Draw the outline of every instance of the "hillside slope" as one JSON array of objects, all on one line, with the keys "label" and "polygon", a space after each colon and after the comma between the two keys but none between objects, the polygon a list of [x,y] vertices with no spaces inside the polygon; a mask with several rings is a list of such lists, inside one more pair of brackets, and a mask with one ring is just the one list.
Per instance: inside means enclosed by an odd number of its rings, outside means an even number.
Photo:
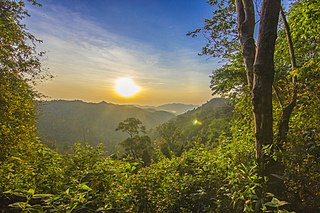
[{"label": "hillside slope", "polygon": [[214,98],[201,106],[195,109],[189,111],[176,117],[165,123],[156,128],[152,133],[152,138],[156,140],[159,146],[163,148],[162,150],[169,149],[178,155],[181,154],[184,149],[194,142],[207,143],[213,143],[223,133],[229,133],[230,129],[230,121],[233,116],[233,106],[227,103],[226,99],[220,98]]},{"label": "hillside slope", "polygon": [[213,98],[208,102],[193,110],[187,112],[174,118],[175,125],[181,129],[183,134],[187,139],[191,139],[195,136],[200,136],[204,140],[212,141],[216,139],[220,135],[222,131],[228,132],[230,127],[228,122],[231,120],[233,107],[227,103],[226,99],[220,98]]},{"label": "hillside slope", "polygon": [[125,119],[129,117],[135,117],[141,120],[144,125],[148,128],[151,128],[165,122],[174,117],[172,113],[161,111],[148,111],[134,106],[118,105],[104,102],[98,103],[87,103],[80,101],[61,101],[46,101],[38,104],[39,116],[37,125],[38,129],[38,134],[41,140],[52,148],[56,148],[58,151],[63,152],[71,145],[75,142],[82,142],[84,141],[94,145],[99,143],[103,143],[109,152],[114,152],[118,143],[127,137],[125,134],[115,131],[118,124]]}]

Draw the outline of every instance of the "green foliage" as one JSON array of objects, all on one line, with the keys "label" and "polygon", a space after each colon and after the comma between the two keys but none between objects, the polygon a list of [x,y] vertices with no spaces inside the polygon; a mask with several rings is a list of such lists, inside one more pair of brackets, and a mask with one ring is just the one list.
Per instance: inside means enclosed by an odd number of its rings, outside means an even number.
[{"label": "green foliage", "polygon": [[[76,145],[73,153],[67,154],[62,158],[51,154],[51,162],[59,160],[60,164],[51,164],[47,162],[48,167],[38,170],[36,175],[47,181],[52,180],[56,181],[54,190],[46,187],[47,183],[43,181],[38,184],[20,186],[21,189],[32,189],[32,196],[29,190],[18,190],[14,188],[5,193],[11,202],[10,206],[23,210],[43,209],[52,212],[92,212],[96,211],[117,212],[244,212],[251,212],[257,202],[262,199],[255,195],[255,190],[261,181],[254,171],[253,161],[243,155],[249,148],[240,141],[231,144],[230,137],[221,137],[219,146],[212,148],[208,146],[200,145],[182,153],[181,157],[163,158],[147,167],[140,167],[138,163],[119,160],[113,160],[105,155],[102,147],[94,148],[88,145]],[[45,176],[50,173],[56,176]],[[271,198],[264,203],[272,202]],[[236,150],[238,156],[233,156]],[[31,179],[22,179],[21,181],[27,181]],[[32,174],[23,174],[29,176]]]},{"label": "green foliage", "polygon": [[233,116],[232,111],[233,107],[227,103],[226,99],[220,98],[215,98],[200,106],[200,107],[178,116],[165,124],[160,125],[157,129],[156,143],[158,144],[163,154],[169,157],[172,155],[180,156],[184,150],[186,150],[192,147],[195,141],[205,144],[213,144],[222,132],[228,135],[230,127],[229,123]]},{"label": "green foliage", "polygon": [[[318,107],[319,103],[319,38],[318,34],[319,22],[316,16],[319,12],[318,2],[311,0],[300,0],[293,3],[287,15],[290,27],[298,65],[297,69],[291,71],[290,57],[286,35],[284,29],[280,27],[276,46],[275,61],[274,98],[273,108],[274,116],[274,129],[277,137],[277,130],[283,110],[291,102],[293,95],[293,91],[297,92],[297,105],[291,116],[288,135],[288,139],[282,149],[276,146],[265,149],[271,159],[279,164],[278,171],[284,171],[280,178],[285,180],[282,197],[281,199],[288,200],[294,208],[300,211],[312,212],[319,208],[315,202],[318,198],[318,184],[315,180],[320,167],[316,160],[319,153],[319,132],[317,123],[319,115]],[[219,49],[212,45],[211,51],[203,51],[203,53],[213,55],[217,53],[223,58],[227,58],[227,63],[220,68],[214,71],[211,77],[211,87],[214,93],[227,97],[236,102],[236,118],[232,123],[232,136],[227,138],[230,144],[238,147],[240,151],[235,150],[231,154],[236,161],[243,162],[248,158],[254,158],[254,153],[242,148],[253,149],[253,133],[252,113],[249,98],[249,92],[246,88],[246,84],[242,59],[240,54],[230,47],[232,41],[224,38],[229,44],[222,47],[235,54],[220,54]],[[224,13],[220,12],[222,4],[227,5],[229,1],[212,1],[215,6],[211,24],[207,24],[204,28],[194,33],[208,30],[209,41],[205,49],[213,42],[218,41],[214,44],[223,44],[215,37],[217,29],[222,29],[221,33],[226,35],[224,26],[218,21]],[[305,135],[313,140],[308,143]],[[291,81],[296,76],[295,83]]]},{"label": "green foliage", "polygon": [[36,205],[31,204],[31,200],[34,199],[43,199],[47,198],[51,196],[50,194],[35,194],[35,190],[34,189],[30,189],[26,191],[24,190],[16,190],[14,191],[10,190],[3,193],[9,196],[13,196],[17,197],[24,198],[24,201],[19,201],[9,205],[9,207],[13,208],[14,209],[20,210],[23,212],[35,212],[33,213],[43,212],[44,210],[44,208],[39,204],[34,204]]},{"label": "green foliage", "polygon": [[297,211],[313,212],[320,207],[317,203],[319,199],[319,184],[317,181],[320,168],[318,158],[320,152],[319,145],[319,127],[318,123],[320,114],[318,109],[319,103],[319,64],[319,38],[318,34],[319,26],[319,21],[315,16],[319,11],[319,7],[315,1],[308,0],[294,2],[287,15],[292,34],[297,60],[298,68],[288,73],[288,54],[287,47],[283,30],[279,32],[279,37],[277,45],[276,60],[277,73],[276,78],[276,85],[279,89],[278,94],[278,109],[283,105],[287,104],[290,99],[293,84],[288,82],[293,76],[297,76],[297,103],[294,111],[291,117],[290,128],[287,141],[278,156],[283,160],[284,172],[283,178],[286,189],[285,198],[296,206]]},{"label": "green foliage", "polygon": [[[190,141],[194,138],[199,138],[204,143],[210,143],[214,142],[222,131],[228,133],[229,126],[228,124],[232,117],[232,111],[233,107],[227,103],[226,99],[220,98],[214,98],[198,108],[179,116],[175,120],[175,124],[181,129],[181,133],[185,141]],[[219,132],[219,134],[216,133]]]},{"label": "green foliage", "polygon": [[[25,1],[13,1],[5,0],[0,2],[0,89],[0,182],[1,204],[5,197],[2,193],[6,191],[31,189],[26,191],[27,196],[25,197],[27,201],[22,201],[15,204],[20,207],[25,211],[31,211],[29,203],[30,197],[33,193],[33,189],[39,187],[39,190],[47,190],[48,188],[55,187],[54,180],[56,174],[54,168],[47,170],[47,166],[53,165],[56,160],[53,153],[39,143],[36,136],[35,117],[35,107],[34,98],[39,95],[32,89],[36,80],[41,79],[47,75],[42,72],[40,60],[43,53],[35,51],[36,43],[40,41],[27,31],[27,29],[23,22],[24,18],[29,15],[25,9]],[[39,5],[35,0],[29,0],[34,5]],[[45,168],[45,173],[39,172]],[[46,181],[47,176],[51,180]]]},{"label": "green foliage", "polygon": [[228,63],[224,64],[221,68],[215,69],[210,77],[211,77],[210,87],[214,95],[222,95],[220,96],[234,99],[248,92],[245,70],[243,63],[243,60],[241,56],[240,51],[230,57]]},{"label": "green foliage", "polygon": [[[38,78],[44,77],[41,67],[40,60],[43,53],[38,53],[35,48],[35,44],[40,41],[30,34],[23,23],[24,17],[29,15],[26,10],[24,1],[14,1],[4,0],[0,2],[0,63],[0,91],[1,95],[0,100],[0,143],[1,147],[0,156],[0,161],[4,161],[11,156],[15,156],[23,160],[25,154],[29,155],[32,151],[30,147],[36,142],[35,125],[34,99],[37,95],[33,90],[34,81]],[[36,1],[30,0],[31,4],[38,5]]]},{"label": "green foliage", "polygon": [[9,1],[1,1],[0,6],[0,33],[1,37],[0,42],[0,91],[1,95],[0,100],[0,141],[1,147],[0,156],[0,160],[6,160],[11,154],[15,155],[19,158],[24,157],[18,154],[28,149],[35,139],[35,118],[33,98],[36,96],[29,84],[26,76],[35,74],[40,72],[40,66],[39,59],[35,53],[34,46],[28,43],[36,41],[34,37],[26,31],[25,25],[21,23],[24,16],[28,15],[25,9],[23,2]]},{"label": "green foliage", "polygon": [[146,131],[145,125],[144,127],[139,119],[135,118],[128,118],[121,122],[119,123],[117,129],[116,127],[116,131],[121,131],[126,133],[129,134],[130,138],[134,138],[132,137],[137,136],[141,133],[145,133]]},{"label": "green foliage", "polygon": [[[38,154],[34,149],[42,150],[43,147],[37,142],[35,123],[35,108],[34,99],[37,95],[33,90],[32,86],[37,76],[41,76],[41,69],[40,58],[43,53],[37,53],[35,49],[35,43],[39,41],[27,31],[26,27],[23,23],[23,18],[28,15],[23,1],[9,1],[5,0],[0,2],[0,47],[0,91],[1,95],[0,100],[0,169],[1,173],[0,188],[1,192],[5,190],[19,188],[33,188],[35,183],[34,179],[36,175],[34,172],[34,165],[39,162],[32,162],[37,158]],[[38,4],[34,1],[29,1],[33,4]]]},{"label": "green foliage", "polygon": [[39,191],[44,192],[52,193],[59,188],[61,177],[61,157],[56,153],[52,151],[40,144],[30,144],[34,150],[31,154],[27,152],[23,152],[22,154],[28,155],[23,158],[22,157],[10,156],[4,163],[0,165],[0,189],[2,192],[5,191],[19,189],[24,189],[37,188]]},{"label": "green foliage", "polygon": [[231,0],[217,1],[219,0],[209,0],[208,2],[213,8],[213,13],[211,19],[205,19],[205,26],[201,28],[197,29],[192,32],[187,33],[188,36],[196,37],[198,34],[202,33],[207,40],[207,44],[202,48],[202,54],[226,59],[231,58],[233,54],[238,52],[240,48],[238,42],[237,19],[235,12],[235,2]]},{"label": "green foliage", "polygon": [[170,160],[165,158],[157,163],[145,168],[140,169],[137,173],[132,175],[121,184],[127,187],[114,187],[111,192],[115,195],[126,195],[123,199],[112,201],[113,210],[140,212],[209,212],[216,208],[215,199],[218,199],[215,195],[219,192],[219,188],[222,183],[220,178],[225,173],[220,173],[213,157],[213,152],[203,148],[193,149],[185,153],[180,157],[174,157]]},{"label": "green foliage", "polygon": [[297,109],[292,119],[290,136],[287,143],[285,144],[285,148],[283,154],[284,164],[286,165],[285,176],[284,176],[287,189],[287,195],[292,202],[296,203],[300,209],[311,209],[308,211],[312,212],[312,207],[320,209],[318,201],[320,197],[319,189],[320,190],[319,180],[320,168],[319,164],[320,160],[320,135],[319,122],[320,116],[318,107],[320,103],[318,99],[313,96],[302,102],[298,103]]},{"label": "green foliage", "polygon": [[163,124],[159,126],[158,126],[156,130],[159,136],[157,140],[157,144],[159,145],[160,149],[160,150],[166,157],[171,158],[172,153],[173,154],[177,156],[180,156],[182,152],[185,145],[183,140],[182,138],[182,134],[181,129],[177,127],[173,121],[169,121],[169,122]]},{"label": "green foliage", "polygon": [[146,130],[145,126],[143,126],[141,121],[139,119],[135,118],[127,118],[122,123],[121,121],[116,129],[116,131],[120,131],[125,132],[130,136],[125,140],[120,143],[120,144],[125,150],[129,161],[131,157],[134,161],[135,161],[141,158],[144,164],[145,165],[149,165],[151,162],[151,157],[153,150],[150,137],[146,135],[139,136],[141,135],[139,134],[145,134]]},{"label": "green foliage", "polygon": [[[26,16],[30,16],[25,8],[25,1],[14,1],[4,0],[0,2],[0,33],[1,37],[0,44],[0,54],[1,74],[12,74],[15,76],[25,77],[29,80],[40,74],[41,70],[40,57],[43,53],[37,53],[35,47],[35,43],[40,41],[35,38],[32,34],[28,32],[26,27],[22,21]],[[30,1],[28,1],[35,5],[39,5],[34,0]]]},{"label": "green foliage", "polygon": [[7,159],[9,155],[13,154],[13,153],[19,157],[24,157],[19,154],[24,150],[28,150],[28,147],[36,140],[35,129],[35,117],[33,97],[34,97],[33,93],[30,89],[27,83],[22,79],[18,77],[11,74],[1,74],[0,79],[0,90],[1,94],[0,101],[1,105],[0,106],[0,142],[1,146],[0,155],[0,160]]}]

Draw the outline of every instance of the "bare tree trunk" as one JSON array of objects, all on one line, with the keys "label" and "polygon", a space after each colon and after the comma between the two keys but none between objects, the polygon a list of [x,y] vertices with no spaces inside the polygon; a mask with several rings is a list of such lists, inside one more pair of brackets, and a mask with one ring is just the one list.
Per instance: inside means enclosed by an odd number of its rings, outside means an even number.
[{"label": "bare tree trunk", "polygon": [[239,28],[239,33],[243,56],[247,74],[248,84],[251,91],[252,101],[254,109],[255,130],[256,142],[256,156],[259,163],[263,168],[263,156],[262,147],[263,145],[272,144],[273,139],[272,122],[273,124],[272,113],[272,88],[274,73],[274,63],[273,59],[274,55],[275,42],[277,33],[277,27],[280,8],[280,0],[264,0],[262,5],[261,14],[258,43],[256,53],[254,39],[255,14],[253,2],[252,0],[236,0],[238,22]]},{"label": "bare tree trunk", "polygon": [[257,47],[255,47],[254,35],[255,21],[255,14],[254,5],[252,0],[236,0],[237,17],[240,41],[246,70],[248,83],[251,94],[255,127],[256,149],[256,158],[259,165],[260,173],[265,176],[263,145],[273,144],[273,126],[272,103],[272,88],[274,77],[274,57],[275,43],[277,35],[277,28],[280,9],[281,5],[280,0],[263,0],[262,5]]},{"label": "bare tree trunk", "polygon": [[275,45],[277,34],[277,28],[279,15],[281,4],[280,0],[263,0],[261,11],[261,15],[258,38],[257,49],[254,65],[254,73],[252,93],[252,102],[253,106],[255,127],[256,147],[256,156],[261,174],[265,176],[265,168],[263,148],[264,145],[268,145],[273,143],[273,125],[272,102],[272,86],[274,78],[274,57]]}]

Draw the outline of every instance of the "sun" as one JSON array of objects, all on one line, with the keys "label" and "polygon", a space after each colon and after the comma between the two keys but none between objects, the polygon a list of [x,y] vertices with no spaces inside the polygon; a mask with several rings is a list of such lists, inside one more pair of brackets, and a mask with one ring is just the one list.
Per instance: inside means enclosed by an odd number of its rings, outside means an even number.
[{"label": "sun", "polygon": [[115,81],[115,90],[117,93],[119,95],[123,97],[131,97],[137,94],[141,89],[133,80],[129,78],[123,77],[124,78],[120,78]]}]

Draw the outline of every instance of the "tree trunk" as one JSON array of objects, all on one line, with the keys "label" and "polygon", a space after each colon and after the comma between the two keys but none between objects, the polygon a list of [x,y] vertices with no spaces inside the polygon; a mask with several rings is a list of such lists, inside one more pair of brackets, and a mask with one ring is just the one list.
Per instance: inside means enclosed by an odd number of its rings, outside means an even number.
[{"label": "tree trunk", "polygon": [[262,4],[259,30],[257,48],[254,66],[252,96],[252,100],[254,115],[256,146],[256,156],[261,174],[265,176],[265,166],[263,148],[264,145],[269,145],[273,143],[273,125],[272,102],[272,86],[274,78],[274,57],[275,45],[277,34],[277,29],[280,7],[281,5],[280,0],[263,0]]},{"label": "tree trunk", "polygon": [[275,43],[277,35],[277,29],[280,7],[280,0],[263,0],[262,5],[257,47],[255,47],[254,37],[255,19],[255,14],[254,5],[252,0],[236,0],[236,4],[238,24],[239,34],[246,71],[249,88],[251,92],[254,119],[256,144],[256,157],[261,174],[265,176],[263,145],[268,145],[273,143],[273,126],[272,103],[272,87],[274,76],[274,58]]}]

